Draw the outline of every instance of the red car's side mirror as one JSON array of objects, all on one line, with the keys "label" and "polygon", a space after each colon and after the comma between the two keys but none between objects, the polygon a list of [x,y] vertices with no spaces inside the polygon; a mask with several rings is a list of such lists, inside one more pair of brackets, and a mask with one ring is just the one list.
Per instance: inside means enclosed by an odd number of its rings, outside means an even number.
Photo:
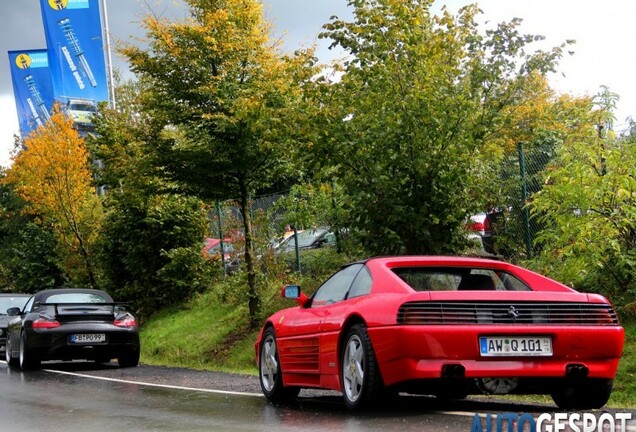
[{"label": "red car's side mirror", "polygon": [[304,307],[307,303],[309,299],[304,293],[302,293],[299,285],[286,285],[282,287],[281,294],[282,297],[288,299],[296,299],[299,306]]}]

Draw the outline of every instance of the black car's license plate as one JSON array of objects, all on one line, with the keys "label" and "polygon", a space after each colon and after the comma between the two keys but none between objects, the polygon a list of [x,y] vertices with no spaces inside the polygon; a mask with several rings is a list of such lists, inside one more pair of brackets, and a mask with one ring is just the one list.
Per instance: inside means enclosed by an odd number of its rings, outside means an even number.
[{"label": "black car's license plate", "polygon": [[106,341],[106,335],[102,333],[96,334],[72,334],[70,337],[70,342],[74,344],[97,343],[102,343]]}]

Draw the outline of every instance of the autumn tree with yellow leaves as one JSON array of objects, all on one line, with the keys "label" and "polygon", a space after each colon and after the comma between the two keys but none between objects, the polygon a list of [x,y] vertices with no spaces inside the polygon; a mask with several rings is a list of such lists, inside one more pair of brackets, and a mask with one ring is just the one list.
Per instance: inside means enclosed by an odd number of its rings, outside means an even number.
[{"label": "autumn tree with yellow leaves", "polygon": [[100,203],[91,184],[92,180],[89,164],[89,157],[84,140],[73,127],[73,121],[56,109],[49,122],[33,132],[25,139],[24,150],[14,156],[12,165],[3,181],[12,185],[16,193],[28,203],[24,211],[40,214],[40,223],[51,228],[62,250],[58,251],[61,266],[72,283],[95,286],[95,275],[93,267],[91,249],[97,235],[101,213]]}]

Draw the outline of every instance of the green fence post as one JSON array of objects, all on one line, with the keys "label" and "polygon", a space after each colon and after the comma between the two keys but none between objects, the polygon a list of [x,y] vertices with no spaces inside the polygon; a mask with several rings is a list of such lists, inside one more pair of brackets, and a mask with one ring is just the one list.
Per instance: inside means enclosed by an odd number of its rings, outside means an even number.
[{"label": "green fence post", "polygon": [[301,274],[301,261],[298,242],[298,231],[296,225],[293,226],[293,227],[295,246],[295,252],[296,262],[297,272]]},{"label": "green fence post", "polygon": [[526,164],[523,149],[523,143],[517,143],[517,146],[519,162],[522,186],[522,215],[524,230],[524,237],[528,259],[532,257],[532,244],[530,228],[529,213],[526,203],[528,198],[526,172]]},{"label": "green fence post", "polygon": [[225,261],[225,254],[224,239],[222,227],[222,215],[220,201],[216,201],[216,206],[218,221],[218,231],[220,242],[220,248],[221,256],[220,260],[222,267],[223,273],[226,274]]}]

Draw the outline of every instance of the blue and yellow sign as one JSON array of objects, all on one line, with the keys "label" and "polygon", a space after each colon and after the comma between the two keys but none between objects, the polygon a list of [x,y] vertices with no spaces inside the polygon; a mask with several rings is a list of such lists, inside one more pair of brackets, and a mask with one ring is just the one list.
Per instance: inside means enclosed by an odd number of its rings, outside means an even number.
[{"label": "blue and yellow sign", "polygon": [[25,137],[36,128],[48,121],[54,101],[54,96],[47,50],[35,50],[9,51],[9,60],[21,135]]},{"label": "blue and yellow sign", "polygon": [[44,25],[49,55],[55,98],[64,104],[71,99],[82,99],[97,102],[108,100],[108,87],[105,64],[105,46],[102,34],[99,0],[40,0],[41,9]]}]

